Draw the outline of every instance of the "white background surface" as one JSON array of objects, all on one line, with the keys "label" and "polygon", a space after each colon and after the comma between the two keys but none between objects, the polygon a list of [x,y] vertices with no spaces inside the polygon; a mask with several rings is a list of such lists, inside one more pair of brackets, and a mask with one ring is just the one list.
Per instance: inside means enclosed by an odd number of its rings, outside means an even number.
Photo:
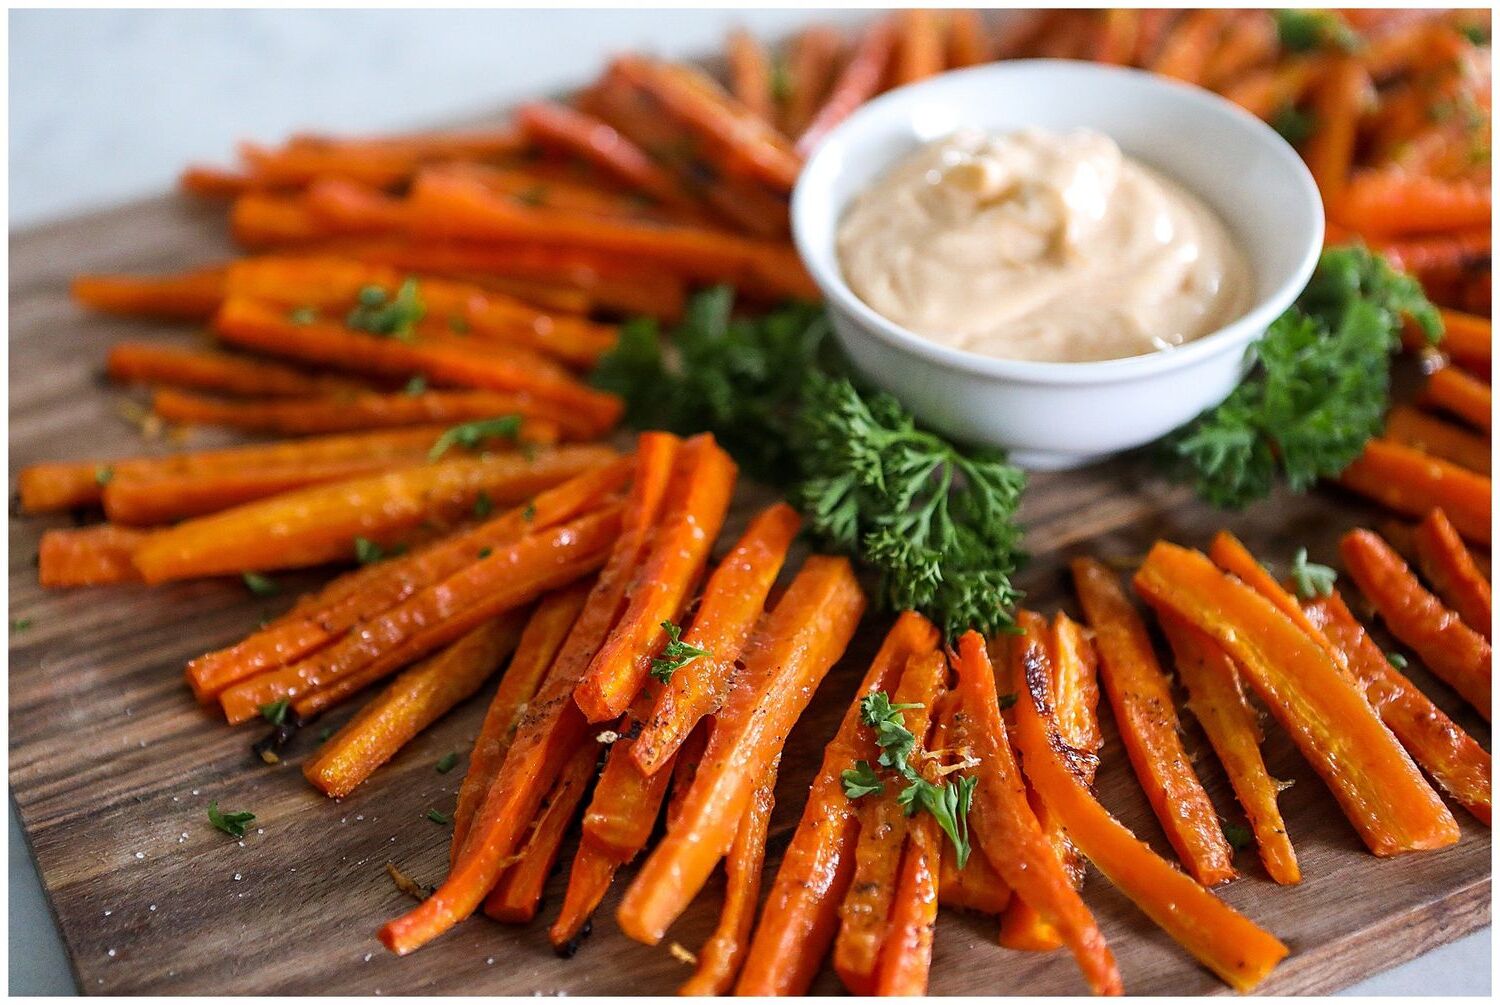
[{"label": "white background surface", "polygon": [[[728,26],[738,23],[775,37],[814,17],[857,17],[859,12],[651,10],[506,11],[322,11],[14,12],[10,14],[10,225],[12,230],[168,189],[182,165],[194,160],[227,162],[237,139],[273,140],[302,127],[349,131],[411,127],[463,117],[588,80],[611,52],[637,48],[672,56],[715,52]],[[9,933],[11,993],[70,993],[74,986],[11,806],[9,829]],[[1351,988],[1353,994],[1488,994],[1492,957],[1488,929]]]}]

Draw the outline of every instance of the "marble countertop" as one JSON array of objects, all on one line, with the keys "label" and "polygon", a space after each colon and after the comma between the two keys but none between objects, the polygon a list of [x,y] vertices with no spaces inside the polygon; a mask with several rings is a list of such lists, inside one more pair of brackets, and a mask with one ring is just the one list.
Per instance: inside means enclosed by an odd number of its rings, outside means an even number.
[{"label": "marble countertop", "polygon": [[[465,11],[12,11],[10,16],[10,225],[12,230],[161,192],[187,161],[228,161],[237,139],[274,140],[298,128],[356,131],[408,128],[472,115],[588,79],[610,53],[631,48],[673,56],[712,52],[733,23],[776,36],[812,18],[859,18],[862,11],[767,10],[619,10]],[[9,812],[9,989],[12,994],[69,994],[76,989],[12,805]],[[1490,933],[1487,929],[1350,988],[1350,995],[1488,994],[1491,986]]]}]

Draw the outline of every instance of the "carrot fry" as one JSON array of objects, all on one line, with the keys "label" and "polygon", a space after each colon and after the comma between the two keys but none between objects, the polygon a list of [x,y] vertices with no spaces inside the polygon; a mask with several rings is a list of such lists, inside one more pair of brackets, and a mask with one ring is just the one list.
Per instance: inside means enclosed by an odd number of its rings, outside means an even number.
[{"label": "carrot fry", "polygon": [[1027,691],[1016,704],[1016,740],[1025,761],[1027,776],[1045,802],[1063,821],[1070,837],[1103,874],[1191,955],[1237,991],[1248,991],[1261,981],[1289,951],[1282,943],[1221,901],[1134,836],[1095,799],[1066,763],[1068,748],[1050,715],[1053,704],[1043,640],[1028,631],[1025,682]]},{"label": "carrot fry", "polygon": [[1097,994],[1121,994],[1121,980],[1113,958],[1088,908],[1083,903],[1026,800],[1025,788],[998,705],[993,670],[981,637],[971,630],[960,639],[957,656],[958,688],[962,709],[956,721],[961,743],[966,743],[980,762],[970,823],[991,863],[1016,894],[1037,910],[1045,922],[1057,929],[1075,957],[1092,991]]},{"label": "carrot fry", "polygon": [[898,43],[896,24],[892,16],[887,15],[874,20],[865,30],[848,62],[834,84],[827,99],[804,131],[796,138],[795,149],[799,156],[806,157],[818,146],[822,139],[861,105],[878,93]]},{"label": "carrot fry", "polygon": [[1378,535],[1366,530],[1354,530],[1345,535],[1340,542],[1340,553],[1355,583],[1374,606],[1393,635],[1416,651],[1427,667],[1488,719],[1491,705],[1491,645],[1423,587],[1402,560]]},{"label": "carrot fry", "polygon": [[230,210],[230,231],[235,242],[242,247],[250,249],[286,248],[307,245],[339,235],[338,230],[313,212],[301,194],[286,195],[252,189],[235,199]]},{"label": "carrot fry", "polygon": [[882,996],[922,996],[927,994],[938,908],[938,876],[942,835],[934,818],[927,813],[911,822],[884,948],[880,956],[875,992]]},{"label": "carrot fry", "polygon": [[311,375],[301,370],[269,362],[226,353],[147,342],[119,342],[110,347],[106,367],[108,376],[118,383],[147,384],[217,391],[242,396],[294,397],[363,390],[367,386],[349,379]]},{"label": "carrot fry", "polygon": [[1451,797],[1488,826],[1491,821],[1491,755],[1438,708],[1393,665],[1349,611],[1337,590],[1327,597],[1316,598],[1303,606],[1309,619],[1340,651],[1360,682],[1369,703],[1415,759]]},{"label": "carrot fry", "polygon": [[579,678],[607,636],[623,605],[626,589],[636,575],[657,517],[680,441],[666,433],[644,433],[638,438],[636,471],[619,536],[579,616],[517,728],[504,761],[472,821],[469,833],[447,878],[437,892],[412,911],[383,925],[378,934],[384,946],[401,956],[414,951],[470,915],[488,893],[519,844],[526,825],[574,749],[586,740],[588,726],[570,696]]},{"label": "carrot fry", "polygon": [[637,584],[632,589],[626,611],[582,678],[573,698],[589,722],[600,722],[622,714],[646,681],[653,659],[668,641],[662,623],[679,618],[702,574],[710,550],[726,515],[737,472],[735,464],[708,433],[689,439],[681,449],[668,494],[667,507]]},{"label": "carrot fry", "polygon": [[88,527],[48,530],[42,535],[38,555],[39,583],[45,588],[58,588],[103,585],[137,581],[141,578],[132,561],[133,552],[147,539],[148,532],[107,524]]},{"label": "carrot fry", "polygon": [[1259,746],[1262,739],[1256,713],[1244,696],[1233,662],[1198,630],[1170,613],[1160,620],[1175,655],[1178,675],[1189,692],[1188,705],[1204,730],[1227,775],[1248,820],[1267,874],[1279,884],[1300,883],[1301,873],[1277,803],[1280,786],[1267,770]]},{"label": "carrot fry", "polygon": [[1451,462],[1476,473],[1488,477],[1491,473],[1491,453],[1489,444],[1485,438],[1438,418],[1406,405],[1397,405],[1388,415],[1383,435],[1389,441],[1414,448],[1433,457]]},{"label": "carrot fry", "polygon": [[1190,83],[1201,84],[1206,81],[1209,61],[1216,51],[1220,37],[1225,31],[1229,11],[1210,8],[1187,12],[1169,31],[1150,67],[1153,72]]},{"label": "carrot fry", "polygon": [[1441,509],[1434,509],[1418,526],[1414,535],[1414,542],[1421,571],[1446,603],[1454,609],[1471,629],[1490,640],[1492,629],[1492,593],[1490,583],[1479,570],[1456,530]]},{"label": "carrot fry", "polygon": [[302,199],[308,213],[330,230],[339,234],[380,235],[402,233],[408,226],[406,207],[402,199],[356,181],[334,177],[316,179],[308,186]]},{"label": "carrot fry", "polygon": [[515,729],[582,607],[592,584],[582,581],[544,596],[531,614],[519,636],[510,662],[491,701],[469,757],[468,768],[460,788],[453,817],[454,828],[450,859],[455,862],[476,811],[503,762]]},{"label": "carrot fry", "polygon": [[542,145],[556,147],[586,160],[617,180],[668,206],[683,205],[686,201],[681,191],[671,177],[653,162],[645,152],[607,123],[574,109],[554,103],[536,102],[521,106],[516,113],[517,122],[525,132]]},{"label": "carrot fry", "polygon": [[72,296],[80,304],[96,311],[129,316],[144,316],[197,321],[211,317],[223,295],[224,269],[215,267],[166,276],[85,275],[76,276],[71,285]]},{"label": "carrot fry", "polygon": [[1304,56],[1283,60],[1268,68],[1250,73],[1223,90],[1223,96],[1263,120],[1269,120],[1284,108],[1297,105],[1317,83],[1324,64],[1309,57]]},{"label": "carrot fry", "polygon": [[796,136],[806,128],[833,82],[843,42],[839,32],[828,25],[813,25],[800,32],[793,42],[789,73],[790,87],[781,116],[781,131],[788,136]]},{"label": "carrot fry", "polygon": [[1314,91],[1312,105],[1317,127],[1304,145],[1304,157],[1331,216],[1342,219],[1342,215],[1332,209],[1340,205],[1350,178],[1361,112],[1374,88],[1368,74],[1357,57],[1347,56],[1334,60]]},{"label": "carrot fry", "polygon": [[1135,52],[1140,24],[1140,12],[1134,9],[1122,8],[1111,8],[1101,12],[1089,57],[1092,61],[1113,65],[1128,65],[1132,60]]},{"label": "carrot fry", "polygon": [[1076,588],[1095,635],[1100,658],[1100,673],[1133,768],[1173,848],[1195,878],[1206,886],[1223,882],[1235,876],[1230,849],[1210,800],[1193,770],[1191,758],[1183,746],[1169,680],[1159,666],[1144,624],[1113,574],[1105,565],[1092,559],[1078,558],[1071,564]]},{"label": "carrot fry", "polygon": [[1362,455],[1339,476],[1340,484],[1401,514],[1421,518],[1434,508],[1441,508],[1466,540],[1487,546],[1491,539],[1491,483],[1489,478],[1388,440],[1377,438],[1368,442]]},{"label": "carrot fry", "polygon": [[949,31],[947,44],[946,67],[951,68],[961,68],[987,63],[994,59],[993,45],[986,26],[983,13],[972,9],[960,9],[949,12]]},{"label": "carrot fry", "polygon": [[937,12],[929,9],[914,9],[903,10],[895,15],[898,23],[898,39],[891,74],[892,86],[901,86],[916,82],[941,72],[944,67],[942,24]]},{"label": "carrot fry", "polygon": [[767,123],[775,122],[774,96],[772,92],[771,59],[764,46],[751,34],[741,27],[730,31],[726,44],[726,59],[731,92],[740,103]]},{"label": "carrot fry", "polygon": [[1205,555],[1158,541],[1134,578],[1136,590],[1158,609],[1170,610],[1208,635],[1234,660],[1241,672],[1325,782],[1371,851],[1382,856],[1452,844],[1458,839],[1457,823],[1374,713],[1358,687],[1317,640],[1250,587],[1219,572]]},{"label": "carrot fry", "polygon": [[1461,180],[1454,181],[1413,175],[1391,169],[1357,171],[1334,206],[1332,216],[1339,222],[1369,237],[1397,236],[1489,226],[1491,213],[1490,185]]},{"label": "carrot fry", "polygon": [[190,520],[158,533],[137,550],[134,561],[147,583],[258,570],[307,566],[354,557],[355,539],[362,537],[386,548],[425,521],[450,522],[470,512],[482,492],[496,505],[510,506],[613,458],[611,449],[593,446],[570,446],[540,450],[528,458],[517,453],[442,461],[328,485],[313,486]]},{"label": "carrot fry", "polygon": [[971,834],[971,843],[980,854],[973,854],[962,870],[958,869],[952,849],[944,844],[940,863],[939,900],[941,905],[993,915],[1000,915],[1012,901],[1012,892],[990,863]]},{"label": "carrot fry", "polygon": [[536,915],[546,881],[556,862],[563,837],[581,802],[598,761],[598,745],[585,742],[574,751],[538,812],[537,818],[517,861],[508,867],[483,904],[484,913],[495,920],[517,924],[529,923]]},{"label": "carrot fry", "polygon": [[511,612],[470,632],[446,648],[402,673],[387,690],[363,709],[318,749],[317,754],[304,764],[303,774],[316,788],[334,799],[348,795],[419,733],[458,704],[476,692],[516,643],[523,624],[518,612]]},{"label": "carrot fry", "polygon": [[729,991],[743,962],[750,937],[759,893],[771,813],[774,807],[774,790],[780,759],[778,755],[767,774],[757,786],[736,830],[734,841],[725,859],[727,889],[718,925],[698,953],[699,963],[694,975],[679,988],[679,995],[722,995]]},{"label": "carrot fry", "polygon": [[1491,366],[1492,352],[1492,324],[1490,318],[1448,309],[1440,309],[1444,330],[1441,348],[1452,360],[1473,371],[1488,374]]},{"label": "carrot fry", "polygon": [[1424,403],[1451,413],[1475,428],[1487,433],[1491,432],[1493,401],[1489,385],[1455,368],[1445,367],[1431,374],[1422,393]]},{"label": "carrot fry", "polygon": [[760,634],[747,653],[740,679],[717,717],[713,734],[677,821],[642,866],[619,906],[617,917],[621,930],[635,940],[655,945],[704,884],[717,861],[729,850],[737,823],[753,793],[754,782],[766,772],[823,676],[842,654],[863,612],[864,598],[846,559],[812,556],[767,618]]},{"label": "carrot fry", "polygon": [[185,193],[204,198],[224,199],[236,197],[252,189],[257,183],[247,175],[215,167],[200,165],[190,165],[179,175],[179,186]]},{"label": "carrot fry", "polygon": [[893,691],[911,656],[936,651],[940,637],[935,626],[910,610],[900,615],[882,643],[825,753],[796,830],[769,893],[736,988],[738,995],[801,995],[809,987],[837,931],[838,911],[853,874],[858,825],[855,809],[842,790],[841,773],[859,759],[874,760],[875,743],[860,719],[860,702],[871,694]]},{"label": "carrot fry", "polygon": [[1276,54],[1277,42],[1275,26],[1267,12],[1256,10],[1243,10],[1234,13],[1218,45],[1209,57],[1204,72],[1204,83],[1211,88],[1218,89],[1244,77],[1251,71],[1272,59]]}]

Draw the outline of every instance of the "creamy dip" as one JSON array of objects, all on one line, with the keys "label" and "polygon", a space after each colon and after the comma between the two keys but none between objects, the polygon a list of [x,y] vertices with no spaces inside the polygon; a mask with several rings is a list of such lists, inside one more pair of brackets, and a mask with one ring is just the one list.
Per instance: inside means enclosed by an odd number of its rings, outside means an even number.
[{"label": "creamy dip", "polygon": [[994,357],[1059,362],[1117,359],[1169,349],[1222,327],[1249,307],[1251,280],[1248,264],[1219,218],[1195,194],[1126,156],[1106,135],[1084,130],[1061,133],[1025,130],[997,137],[967,130],[926,146],[895,166],[853,201],[838,230],[838,252],[845,279],[857,295],[883,316],[938,343]]}]

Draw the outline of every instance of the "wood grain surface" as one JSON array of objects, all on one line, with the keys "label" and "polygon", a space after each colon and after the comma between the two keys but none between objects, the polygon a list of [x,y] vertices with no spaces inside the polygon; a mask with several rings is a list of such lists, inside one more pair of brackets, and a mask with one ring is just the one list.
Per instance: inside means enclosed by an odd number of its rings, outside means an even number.
[{"label": "wood grain surface", "polygon": [[[257,730],[232,730],[195,706],[180,676],[186,659],[239,638],[321,575],[282,576],[282,596],[256,600],[236,581],[207,581],[154,589],[132,586],[47,593],[37,587],[34,560],[41,530],[69,523],[65,517],[10,520],[11,617],[32,622],[10,636],[10,782],[83,992],[119,993],[276,994],[310,993],[618,994],[671,993],[689,972],[665,947],[647,948],[621,937],[612,920],[619,882],[574,960],[556,958],[543,934],[560,900],[570,844],[536,924],[518,929],[475,917],[413,956],[399,960],[378,946],[375,927],[411,905],[384,872],[391,860],[425,885],[442,880],[449,830],[424,818],[429,807],[451,812],[463,768],[439,775],[433,765],[449,751],[467,752],[489,690],[452,712],[342,803],[326,799],[305,783],[298,768],[321,728],[304,729],[281,766],[265,766],[249,753]],[[1268,723],[1267,762],[1275,776],[1296,782],[1281,800],[1306,879],[1295,889],[1271,884],[1252,850],[1238,853],[1242,877],[1220,891],[1225,899],[1283,939],[1293,952],[1261,990],[1270,993],[1330,992],[1489,923],[1490,832],[1455,807],[1465,838],[1454,848],[1392,860],[1371,857],[1283,733]],[[192,330],[88,316],[67,300],[67,281],[75,271],[171,269],[220,259],[230,251],[218,210],[164,197],[11,237],[10,470],[44,459],[105,458],[162,450],[119,417],[122,393],[99,379],[106,346],[126,336],[194,337]],[[1337,535],[1379,515],[1334,490],[1276,498],[1226,518],[1153,476],[1148,459],[1129,457],[1083,471],[1034,477],[1023,511],[1033,560],[1021,580],[1034,607],[1078,612],[1064,576],[1066,558],[1084,551],[1126,564],[1138,560],[1158,536],[1200,547],[1227,524],[1268,562],[1286,562],[1304,544],[1314,560],[1335,563]],[[930,987],[938,994],[1078,994],[1086,989],[1067,953],[1027,954],[998,948],[994,919],[942,912]],[[1094,872],[1084,892],[1116,954],[1130,994],[1195,994],[1226,990]],[[794,732],[782,764],[766,883],[799,817],[810,777],[887,622],[872,614]],[[1103,702],[1107,743],[1097,788],[1105,804],[1160,851],[1170,851],[1131,774]],[[1243,819],[1195,721],[1184,715],[1189,748],[1222,816]],[[667,938],[695,950],[714,924],[720,893],[712,883]],[[1414,664],[1411,675],[1457,720],[1489,746],[1488,726]],[[209,802],[258,815],[242,844],[213,829],[204,813]],[[745,485],[726,541],[765,494]],[[837,992],[838,980],[825,971],[814,991]]]}]

